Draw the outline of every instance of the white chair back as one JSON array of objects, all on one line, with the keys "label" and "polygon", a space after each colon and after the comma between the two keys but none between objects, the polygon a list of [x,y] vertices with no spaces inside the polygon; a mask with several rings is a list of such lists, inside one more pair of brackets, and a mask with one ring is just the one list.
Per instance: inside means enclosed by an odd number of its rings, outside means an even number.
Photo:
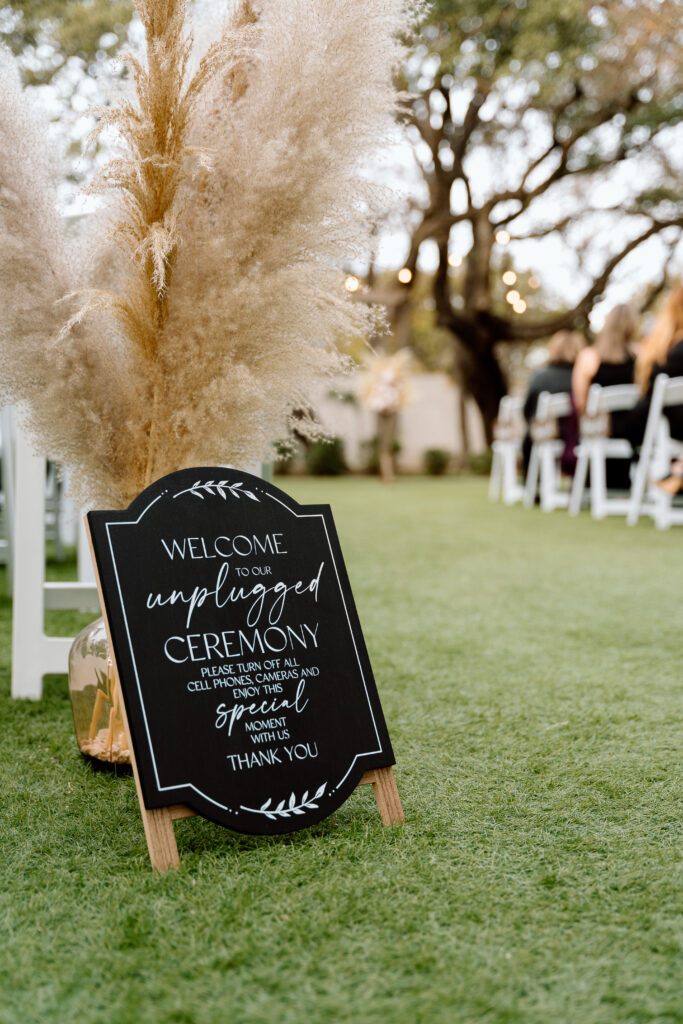
[{"label": "white chair back", "polygon": [[633,484],[627,519],[628,525],[636,525],[641,514],[647,514],[653,517],[658,528],[665,529],[674,524],[683,524],[683,510],[673,508],[671,497],[655,487],[647,488],[651,478],[667,474],[672,459],[683,454],[683,443],[671,439],[668,422],[664,413],[665,408],[683,405],[683,377],[670,378],[665,374],[659,374],[655,380],[643,442]]},{"label": "white chair back", "polygon": [[552,394],[544,391],[539,397],[536,416],[537,420],[558,419],[568,416],[571,412],[571,396],[567,393]]},{"label": "white chair back", "polygon": [[543,391],[538,398],[536,417],[532,429],[532,437],[533,441],[525,485],[524,500],[525,507],[530,508],[534,505],[537,490],[540,489],[540,500],[542,511],[552,511],[558,508],[567,508],[569,503],[569,493],[561,489],[561,477],[559,461],[564,449],[564,442],[560,439],[558,419],[569,416],[572,410],[571,397],[568,393],[551,394]]},{"label": "white chair back", "polygon": [[633,384],[616,385],[604,387],[598,384],[594,384],[590,388],[585,412],[589,415],[598,415],[603,412],[627,411],[634,408],[639,398],[639,389],[637,385]]}]

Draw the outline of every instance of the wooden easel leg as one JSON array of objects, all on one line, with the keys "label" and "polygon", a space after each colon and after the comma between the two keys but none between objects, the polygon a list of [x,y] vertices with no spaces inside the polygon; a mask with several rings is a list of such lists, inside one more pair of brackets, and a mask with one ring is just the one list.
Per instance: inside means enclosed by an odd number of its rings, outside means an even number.
[{"label": "wooden easel leg", "polygon": [[180,867],[180,863],[171,814],[169,807],[149,810],[141,806],[142,816],[151,864],[154,868],[163,873]]},{"label": "wooden easel leg", "polygon": [[392,767],[374,769],[374,779],[372,780],[373,790],[383,826],[388,826],[403,823],[405,819]]}]

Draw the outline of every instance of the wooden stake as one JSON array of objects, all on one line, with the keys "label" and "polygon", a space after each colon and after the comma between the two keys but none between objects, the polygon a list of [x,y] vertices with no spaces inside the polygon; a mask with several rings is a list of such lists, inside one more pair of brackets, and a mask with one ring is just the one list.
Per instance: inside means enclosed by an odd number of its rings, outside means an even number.
[{"label": "wooden stake", "polygon": [[372,784],[375,797],[382,823],[386,827],[403,823],[405,819],[392,766],[375,769],[366,772],[360,781],[360,785],[367,784]]}]

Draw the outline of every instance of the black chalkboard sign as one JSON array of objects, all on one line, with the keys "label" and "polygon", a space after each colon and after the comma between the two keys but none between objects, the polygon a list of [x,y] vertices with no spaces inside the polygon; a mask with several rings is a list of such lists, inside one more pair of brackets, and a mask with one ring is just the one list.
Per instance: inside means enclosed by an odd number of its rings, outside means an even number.
[{"label": "black chalkboard sign", "polygon": [[126,709],[142,795],[146,809],[182,804],[223,825],[244,833],[285,833],[316,823],[340,807],[368,769],[391,767],[394,759],[329,505],[301,506],[276,487],[244,472],[217,467],[179,471],[152,484],[125,511],[91,512],[87,518],[104,607]]}]

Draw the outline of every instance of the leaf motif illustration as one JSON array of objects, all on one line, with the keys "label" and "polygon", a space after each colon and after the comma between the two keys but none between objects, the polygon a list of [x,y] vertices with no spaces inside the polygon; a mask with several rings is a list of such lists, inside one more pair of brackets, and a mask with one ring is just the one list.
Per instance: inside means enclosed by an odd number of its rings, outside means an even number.
[{"label": "leaf motif illustration", "polygon": [[306,806],[310,809],[318,809],[319,807],[320,806],[312,801],[310,801]]},{"label": "leaf motif illustration", "polygon": [[266,811],[268,807],[269,807],[272,801],[272,798],[268,798],[262,805],[260,809],[262,811]]},{"label": "leaf motif illustration", "polygon": [[290,796],[289,803],[289,808],[291,809],[295,807],[296,803],[296,797],[294,792],[292,792]]},{"label": "leaf motif illustration", "polygon": [[306,804],[308,799],[308,791],[307,791],[303,794],[301,802],[303,806]]},{"label": "leaf motif illustration", "polygon": [[285,805],[285,800],[282,800],[275,809],[276,812],[281,812]]},{"label": "leaf motif illustration", "polygon": [[300,808],[295,807],[291,809],[295,815],[302,815],[306,812]]},{"label": "leaf motif illustration", "polygon": [[272,813],[269,812],[265,812],[265,815],[268,819],[273,820],[277,820],[276,815]]},{"label": "leaf motif illustration", "polygon": [[323,794],[325,790],[326,786],[326,782],[324,782],[318,789],[316,792],[314,799],[319,799]]},{"label": "leaf motif illustration", "polygon": [[260,500],[252,493],[253,492],[247,491],[242,492],[248,497],[253,500],[258,502]]},{"label": "leaf motif illustration", "polygon": [[244,485],[241,484],[243,483],[239,481],[237,482],[235,482],[232,486],[236,488],[240,488]]}]

